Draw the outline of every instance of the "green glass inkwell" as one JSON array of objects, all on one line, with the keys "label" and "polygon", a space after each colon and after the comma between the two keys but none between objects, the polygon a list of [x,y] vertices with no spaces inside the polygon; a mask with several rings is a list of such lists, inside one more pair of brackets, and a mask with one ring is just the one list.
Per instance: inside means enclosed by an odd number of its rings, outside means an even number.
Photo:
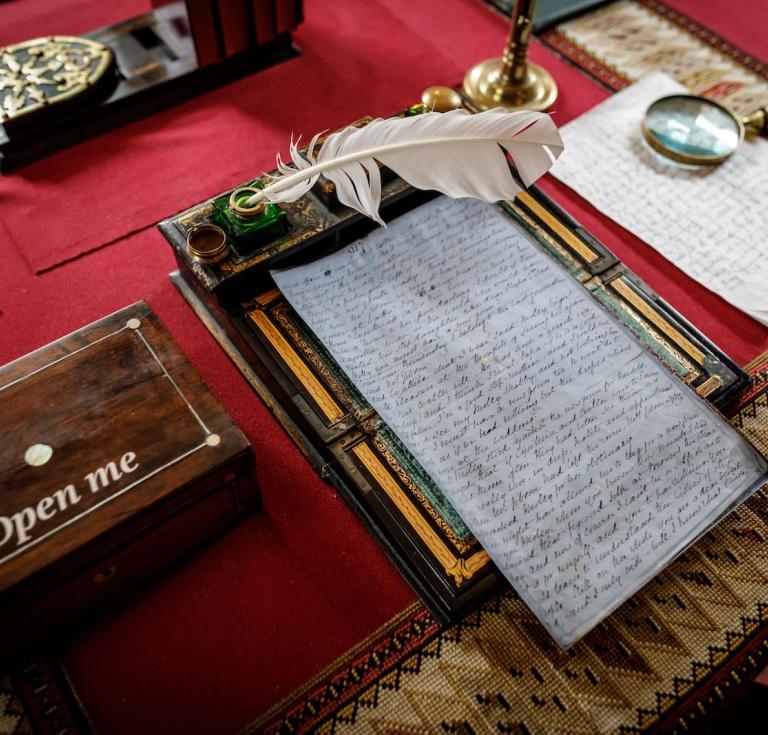
[{"label": "green glass inkwell", "polygon": [[288,221],[286,213],[277,205],[260,203],[250,206],[246,206],[246,201],[264,187],[262,181],[256,180],[247,185],[234,190],[231,194],[218,197],[213,200],[213,220],[226,231],[230,238],[232,247],[239,256],[251,255],[255,250],[280,238],[288,232]]},{"label": "green glass inkwell", "polygon": [[418,103],[411,105],[404,110],[403,115],[405,117],[410,117],[422,114],[425,112],[425,107],[423,103]]}]

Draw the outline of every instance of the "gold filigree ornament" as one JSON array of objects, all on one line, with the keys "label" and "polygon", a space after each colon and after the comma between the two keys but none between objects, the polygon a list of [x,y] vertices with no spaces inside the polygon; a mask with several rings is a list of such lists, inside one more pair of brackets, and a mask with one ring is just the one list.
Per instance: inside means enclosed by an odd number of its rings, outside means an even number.
[{"label": "gold filigree ornament", "polygon": [[0,122],[6,127],[24,116],[41,111],[54,104],[69,100],[95,87],[107,79],[106,74],[111,69],[114,59],[112,49],[102,44],[86,38],[66,36],[51,36],[31,40],[0,48]]}]

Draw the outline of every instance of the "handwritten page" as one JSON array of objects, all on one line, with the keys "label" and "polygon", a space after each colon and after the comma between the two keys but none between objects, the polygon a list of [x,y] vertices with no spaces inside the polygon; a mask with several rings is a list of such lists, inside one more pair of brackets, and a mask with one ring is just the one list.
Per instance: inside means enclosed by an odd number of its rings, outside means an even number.
[{"label": "handwritten page", "polygon": [[574,643],[752,489],[766,466],[746,441],[651,356],[582,287],[495,207],[475,201],[439,198],[341,251],[297,268],[272,273],[280,289],[362,392],[434,479],[507,578],[554,637],[564,646]]},{"label": "handwritten page", "polygon": [[560,129],[566,147],[551,172],[610,218],[639,237],[690,276],[738,308],[768,326],[768,151],[768,140],[749,135],[733,155],[719,166],[688,169],[666,163],[645,146],[640,126],[647,107],[658,98],[688,90],[661,72],[650,74]]}]

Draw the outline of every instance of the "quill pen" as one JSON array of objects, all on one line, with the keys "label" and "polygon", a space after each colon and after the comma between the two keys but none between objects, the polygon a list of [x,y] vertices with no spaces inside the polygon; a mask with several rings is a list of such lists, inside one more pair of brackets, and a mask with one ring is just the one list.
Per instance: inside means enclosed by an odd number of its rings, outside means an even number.
[{"label": "quill pen", "polygon": [[405,118],[378,119],[361,128],[349,127],[328,136],[316,156],[314,151],[319,134],[312,138],[304,157],[298,150],[298,141],[291,140],[290,150],[293,166],[288,166],[277,156],[278,175],[262,190],[250,197],[245,204],[293,202],[307,192],[322,173],[335,184],[339,201],[385,225],[379,214],[381,195],[381,179],[377,161],[388,167],[415,188],[433,189],[454,198],[472,197],[491,202],[514,198],[521,190],[511,173],[506,154],[510,154],[524,186],[530,185],[550,168],[563,150],[563,144],[556,127],[547,114],[526,110],[511,112],[495,109],[474,114],[461,109],[444,113],[432,112]]}]

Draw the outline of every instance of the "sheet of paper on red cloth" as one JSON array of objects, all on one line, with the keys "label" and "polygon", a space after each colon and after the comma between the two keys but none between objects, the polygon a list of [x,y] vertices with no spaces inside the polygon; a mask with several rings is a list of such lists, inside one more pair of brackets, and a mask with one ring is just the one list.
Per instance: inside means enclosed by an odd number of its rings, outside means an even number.
[{"label": "sheet of paper on red cloth", "polygon": [[687,92],[684,87],[659,71],[640,80],[560,129],[567,148],[552,170],[552,174],[578,192],[609,217],[636,234],[690,276],[763,324],[768,324],[768,261],[763,241],[768,222],[768,143],[758,136],[748,137],[734,154],[719,166],[684,168],[669,162],[643,145],[640,125],[648,105],[663,96]]}]

